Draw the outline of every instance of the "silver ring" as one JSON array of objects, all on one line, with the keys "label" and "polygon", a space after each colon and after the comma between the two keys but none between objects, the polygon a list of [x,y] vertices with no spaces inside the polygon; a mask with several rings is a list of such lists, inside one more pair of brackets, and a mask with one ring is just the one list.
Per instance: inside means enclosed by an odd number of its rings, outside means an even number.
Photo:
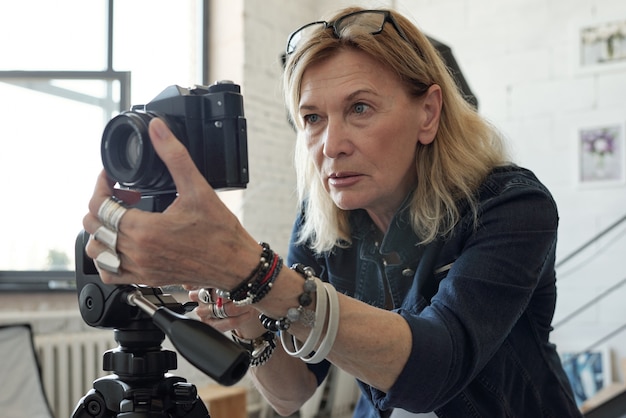
[{"label": "silver ring", "polygon": [[209,288],[203,288],[199,290],[198,295],[199,300],[203,303],[207,304],[214,303],[214,302],[211,295],[211,289]]},{"label": "silver ring", "polygon": [[127,208],[120,204],[115,198],[109,197],[102,203],[98,210],[98,217],[101,222],[107,227],[112,230],[116,232],[119,230],[119,224],[121,219],[126,212]]},{"label": "silver ring", "polygon": [[216,303],[211,303],[210,305],[212,313],[212,317],[216,319],[224,319],[228,318],[228,316],[225,311],[225,308],[223,304],[219,305]]},{"label": "silver ring", "polygon": [[93,235],[94,239],[106,245],[110,249],[114,252],[116,251],[117,236],[117,232],[110,229],[103,225],[98,228]]},{"label": "silver ring", "polygon": [[112,273],[117,274],[120,272],[120,268],[121,262],[117,254],[106,250],[97,255],[95,262],[96,266],[102,269]]}]

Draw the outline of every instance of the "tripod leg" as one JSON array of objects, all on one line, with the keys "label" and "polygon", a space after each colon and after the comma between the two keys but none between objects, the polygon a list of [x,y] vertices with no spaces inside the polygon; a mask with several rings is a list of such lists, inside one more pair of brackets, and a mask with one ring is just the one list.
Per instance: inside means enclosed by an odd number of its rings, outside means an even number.
[{"label": "tripod leg", "polygon": [[168,376],[152,381],[145,381],[141,383],[130,384],[121,380],[116,375],[110,375],[94,381],[94,386],[78,403],[71,418],[154,418],[158,417],[169,418],[210,418],[208,410],[197,394],[196,387],[180,377]]},{"label": "tripod leg", "polygon": [[106,407],[106,402],[102,395],[94,389],[90,389],[84,397],[80,399],[72,414],[72,418],[107,418],[114,417]]}]

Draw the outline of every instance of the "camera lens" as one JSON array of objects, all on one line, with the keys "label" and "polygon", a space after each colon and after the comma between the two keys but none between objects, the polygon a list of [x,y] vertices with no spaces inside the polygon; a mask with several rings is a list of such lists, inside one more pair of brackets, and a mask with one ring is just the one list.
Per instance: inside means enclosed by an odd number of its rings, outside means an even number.
[{"label": "camera lens", "polygon": [[125,162],[127,162],[129,168],[137,165],[141,158],[141,137],[137,133],[133,132],[129,137],[126,143],[125,152]]},{"label": "camera lens", "polygon": [[121,169],[129,171],[136,167],[140,166],[142,155],[142,134],[134,130],[132,126],[128,125],[123,125],[116,128],[106,145],[106,149],[108,154],[108,160],[111,161],[112,171],[115,173]]},{"label": "camera lens", "polygon": [[123,186],[139,190],[151,190],[171,187],[172,181],[168,171],[154,150],[150,141],[148,130],[148,125],[151,119],[155,116],[148,113],[133,111],[129,111],[121,114],[112,119],[104,129],[101,147],[103,165],[109,176]]}]

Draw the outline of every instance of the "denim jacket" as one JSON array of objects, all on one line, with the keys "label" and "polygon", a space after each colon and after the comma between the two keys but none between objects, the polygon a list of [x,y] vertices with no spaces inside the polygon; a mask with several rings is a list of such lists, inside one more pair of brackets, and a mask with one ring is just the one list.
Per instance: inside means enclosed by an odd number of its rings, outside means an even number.
[{"label": "denim jacket", "polygon": [[[450,235],[426,245],[420,245],[409,223],[408,198],[396,214],[381,243],[377,243],[374,225],[365,211],[351,212],[352,244],[349,248],[336,248],[329,254],[314,254],[307,246],[293,244],[305,216],[296,219],[287,263],[299,262],[313,267],[321,279],[330,282],[342,293],[381,308],[389,305],[386,296],[391,299],[393,310],[404,317],[412,331],[413,342],[412,351],[404,369],[387,394],[360,382],[362,395],[354,412],[355,417],[386,417],[394,407],[413,412],[434,411],[440,417],[556,417],[581,417],[554,345],[548,342],[556,299],[555,273],[554,268],[558,218],[556,205],[549,192],[530,171],[516,166],[508,166],[494,169],[478,190],[479,202],[477,223],[471,211],[467,210]],[[329,363],[309,366],[321,383],[328,370]]]}]

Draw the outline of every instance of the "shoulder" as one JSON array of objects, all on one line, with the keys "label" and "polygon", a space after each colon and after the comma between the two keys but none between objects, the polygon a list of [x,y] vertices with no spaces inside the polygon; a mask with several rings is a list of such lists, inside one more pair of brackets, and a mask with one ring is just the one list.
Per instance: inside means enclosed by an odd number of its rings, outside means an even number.
[{"label": "shoulder", "polygon": [[479,189],[479,196],[504,193],[510,189],[524,189],[530,191],[535,191],[546,194],[551,197],[550,193],[546,186],[541,182],[533,172],[527,169],[513,164],[494,168],[485,179]]},{"label": "shoulder", "polygon": [[477,198],[478,209],[480,218],[495,216],[506,218],[512,222],[517,217],[517,222],[528,223],[536,223],[545,227],[555,228],[558,223],[558,212],[556,203],[548,188],[541,182],[533,172],[525,168],[514,165],[508,165],[495,168],[485,179],[479,188]]},{"label": "shoulder", "polygon": [[548,188],[541,182],[533,172],[525,168],[514,165],[495,167],[488,175],[480,186],[477,192],[477,201],[479,206],[483,207],[492,203],[504,201],[533,202],[537,204],[541,202],[556,211],[556,204],[552,195]]}]

